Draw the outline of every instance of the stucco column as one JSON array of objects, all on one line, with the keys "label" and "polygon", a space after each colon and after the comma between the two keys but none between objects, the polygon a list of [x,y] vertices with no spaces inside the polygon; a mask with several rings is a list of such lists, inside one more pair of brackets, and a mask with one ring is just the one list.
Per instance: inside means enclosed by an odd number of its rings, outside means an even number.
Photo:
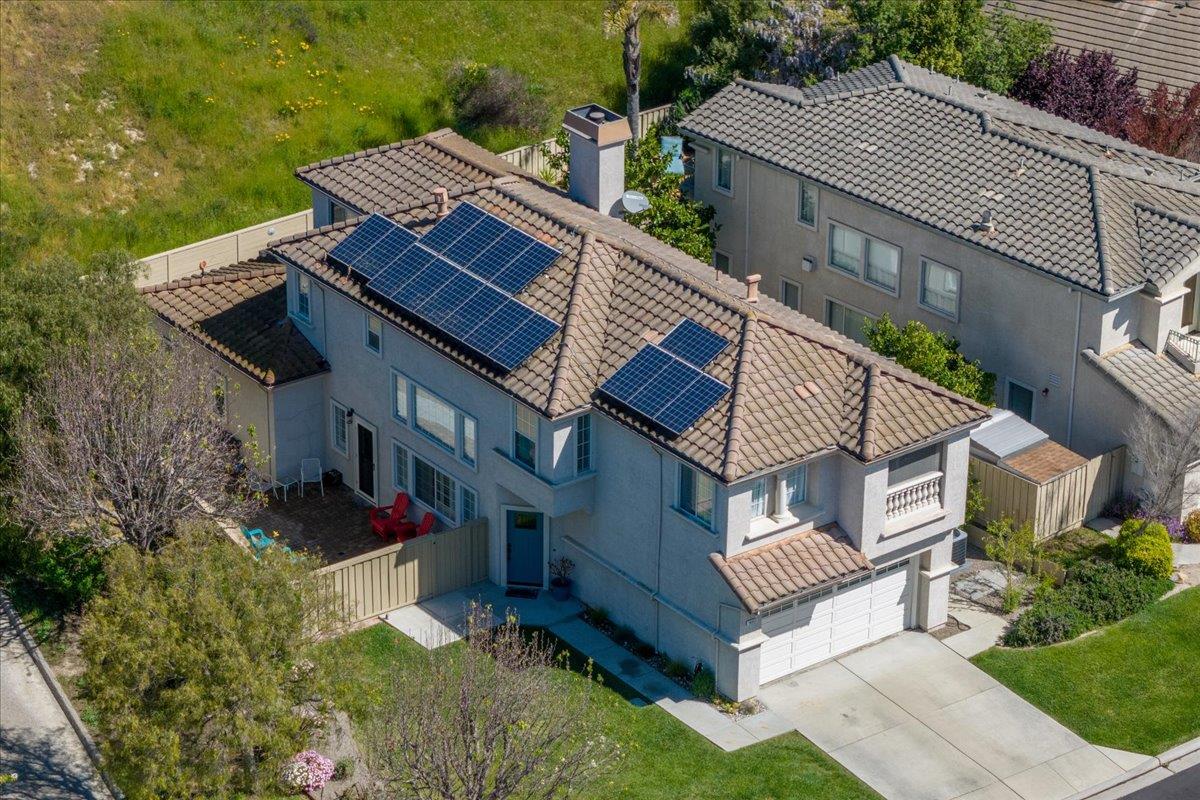
[{"label": "stucco column", "polygon": [[948,604],[950,576],[955,567],[952,558],[951,536],[947,535],[943,541],[921,554],[918,565],[917,590],[918,594],[917,613],[917,625],[923,630],[931,630],[945,624],[948,616]]}]

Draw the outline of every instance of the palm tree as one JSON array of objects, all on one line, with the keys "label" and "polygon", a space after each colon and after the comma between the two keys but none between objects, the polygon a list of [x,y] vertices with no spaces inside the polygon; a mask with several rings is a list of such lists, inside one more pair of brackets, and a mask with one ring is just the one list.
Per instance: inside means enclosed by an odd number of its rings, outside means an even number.
[{"label": "palm tree", "polygon": [[636,144],[639,139],[641,48],[639,26],[642,19],[660,21],[669,26],[676,25],[679,19],[678,10],[673,0],[610,0],[603,14],[603,27],[605,35],[611,37],[623,33],[623,62],[627,88],[627,115],[632,135],[632,143]]}]

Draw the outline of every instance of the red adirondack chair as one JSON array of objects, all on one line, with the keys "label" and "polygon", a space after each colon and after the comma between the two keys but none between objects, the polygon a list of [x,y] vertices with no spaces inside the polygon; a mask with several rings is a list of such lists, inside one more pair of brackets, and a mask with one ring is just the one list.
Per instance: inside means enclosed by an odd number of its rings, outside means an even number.
[{"label": "red adirondack chair", "polygon": [[368,511],[369,519],[373,532],[383,540],[398,538],[401,526],[406,524],[411,525],[406,519],[406,514],[410,504],[410,497],[405,492],[401,492],[396,495],[392,506],[379,506]]},{"label": "red adirondack chair", "polygon": [[430,533],[436,521],[434,514],[430,512],[426,512],[423,516],[419,525],[408,521],[402,522],[399,527],[397,539],[402,541],[426,535]]}]

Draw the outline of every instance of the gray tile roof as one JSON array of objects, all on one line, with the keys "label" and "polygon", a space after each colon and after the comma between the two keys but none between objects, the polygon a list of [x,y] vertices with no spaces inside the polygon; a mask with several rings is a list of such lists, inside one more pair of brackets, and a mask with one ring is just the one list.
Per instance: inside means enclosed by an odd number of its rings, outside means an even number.
[{"label": "gray tile roof", "polygon": [[[986,418],[986,409],[925,380],[806,317],[764,297],[754,304],[745,301],[745,286],[624,222],[591,210],[535,180],[512,174],[474,183],[474,165],[464,160],[449,169],[472,180],[450,192],[451,204],[467,199],[561,250],[561,257],[517,296],[561,325],[563,330],[511,373],[497,373],[433,329],[426,328],[365,292],[361,283],[326,261],[326,253],[357,226],[357,219],[285,239],[270,247],[272,256],[293,264],[380,314],[438,351],[552,418],[592,406],[723,480],[731,481],[839,448],[866,462]],[[733,388],[694,427],[673,439],[666,438],[597,395],[597,388],[635,353],[649,335],[662,335],[687,316],[734,342],[706,370]],[[436,222],[431,179],[416,173],[395,175],[400,201],[371,208],[420,233]],[[394,163],[393,150],[342,160],[347,169],[374,171],[368,160]],[[447,148],[447,136],[439,135],[438,148]],[[405,204],[411,194],[422,199]]]},{"label": "gray tile roof", "polygon": [[[1176,263],[1200,244],[1200,165],[1165,157],[894,58],[804,89],[745,81],[732,83],[687,117],[679,126],[687,133],[745,153],[1097,293],[1109,295],[1163,281],[1162,263]],[[1149,269],[1139,236],[1138,205],[1178,221],[1177,235],[1156,249]],[[990,212],[997,229],[991,234],[973,228],[985,212]]]},{"label": "gray tile roof", "polygon": [[1138,342],[1117,348],[1101,356],[1090,349],[1082,351],[1086,360],[1141,405],[1146,406],[1165,420],[1177,420],[1193,409],[1200,408],[1200,377],[1188,372],[1165,353],[1158,355]]}]

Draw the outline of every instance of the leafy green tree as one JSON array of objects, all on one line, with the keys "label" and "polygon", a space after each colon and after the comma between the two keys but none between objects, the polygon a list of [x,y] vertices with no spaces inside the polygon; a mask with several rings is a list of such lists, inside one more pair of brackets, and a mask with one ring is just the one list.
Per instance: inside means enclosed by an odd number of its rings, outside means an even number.
[{"label": "leafy green tree", "polygon": [[282,762],[306,745],[305,715],[299,705],[322,693],[321,677],[311,665],[318,631],[335,629],[337,621],[326,596],[305,563],[294,563],[277,547],[269,548],[259,560],[211,529],[193,529],[152,555],[121,544],[108,554],[108,589],[88,607],[81,633],[81,650],[86,665],[81,686],[88,706],[95,713],[106,763],[130,799],[219,797],[256,791],[275,779]]},{"label": "leafy green tree", "polygon": [[764,21],[769,15],[771,6],[768,0],[699,0],[689,25],[687,39],[691,47],[691,53],[685,73],[688,85],[683,92],[682,111],[689,111],[736,78],[753,76],[761,67],[764,53],[764,44],[754,29],[754,24]]},{"label": "leafy green tree", "polygon": [[601,18],[605,36],[621,35],[623,39],[623,64],[626,81],[627,97],[627,115],[632,134],[633,150],[639,141],[641,54],[640,25],[642,21],[659,21],[668,26],[675,26],[679,20],[678,8],[672,0],[609,0]]},{"label": "leafy green tree", "polygon": [[877,352],[896,361],[901,365],[945,388],[987,405],[992,405],[996,378],[995,374],[983,370],[978,360],[970,361],[958,352],[959,342],[944,332],[931,330],[920,321],[910,321],[900,328],[893,323],[889,315],[884,314],[880,319],[864,326],[869,346]]},{"label": "leafy green tree", "polygon": [[999,563],[1005,578],[1005,586],[1002,596],[1002,608],[1005,613],[1011,613],[1020,603],[1025,592],[1018,583],[1017,566],[1031,562],[1035,547],[1035,536],[1032,526],[1027,522],[1017,525],[1011,517],[1002,517],[991,521],[987,524],[984,542],[984,550],[988,558]]},{"label": "leafy green tree", "polygon": [[858,33],[859,45],[850,65],[854,67],[866,65],[895,54],[908,61],[999,93],[1005,93],[1031,60],[1045,52],[1050,47],[1052,30],[1045,23],[1021,19],[1002,9],[984,13],[984,0],[849,0],[844,4]]},{"label": "leafy green tree", "polygon": [[[704,262],[711,262],[715,236],[713,221],[716,209],[687,197],[682,190],[683,176],[667,172],[672,158],[657,147],[642,147],[627,150],[626,171],[626,186],[645,193],[651,205],[647,210],[634,214],[626,214],[624,219],[642,230]],[[657,126],[647,132],[647,141],[658,140],[659,131]]]}]

